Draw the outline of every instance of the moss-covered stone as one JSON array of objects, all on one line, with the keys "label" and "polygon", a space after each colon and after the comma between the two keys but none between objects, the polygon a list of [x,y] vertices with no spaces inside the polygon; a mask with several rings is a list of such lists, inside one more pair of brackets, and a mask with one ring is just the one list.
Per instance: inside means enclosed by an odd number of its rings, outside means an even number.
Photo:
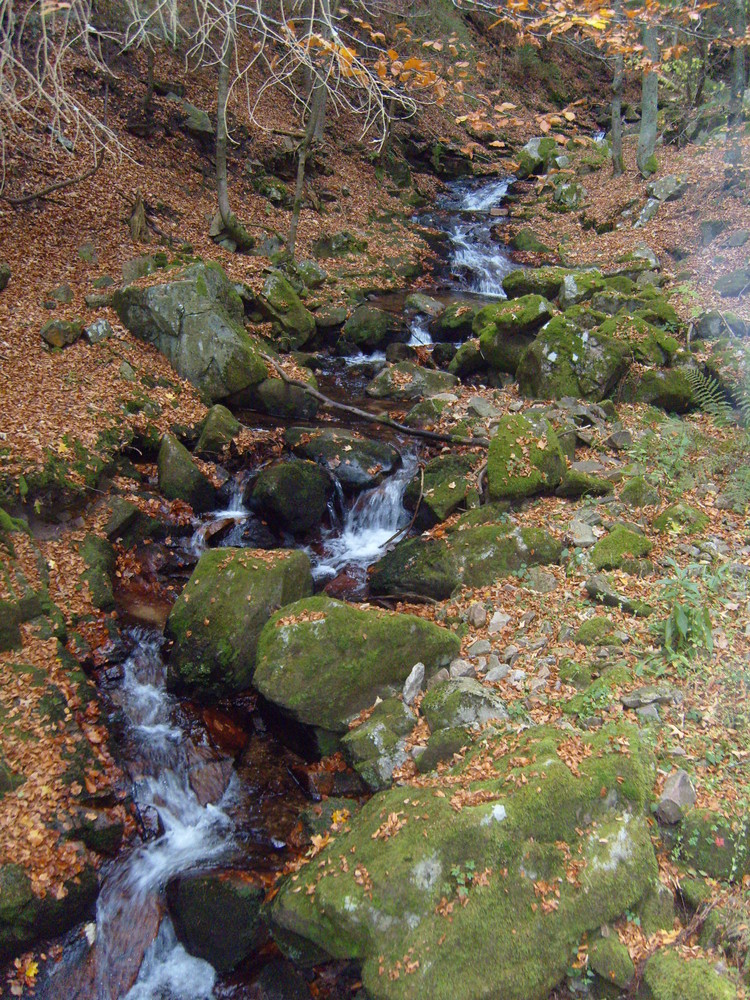
[{"label": "moss-covered stone", "polygon": [[388,365],[370,382],[366,389],[367,394],[375,399],[388,398],[400,401],[416,400],[453,389],[457,382],[456,377],[446,372],[430,370],[411,362],[401,362],[394,365]]},{"label": "moss-covered stone", "polygon": [[94,606],[103,610],[109,610],[114,606],[113,581],[116,561],[114,549],[110,542],[105,539],[93,534],[88,534],[81,545],[80,552],[88,568],[82,575],[88,586]]},{"label": "moss-covered stone", "polygon": [[534,269],[523,269],[512,271],[503,280],[503,289],[510,300],[515,298],[530,294],[537,294],[549,300],[557,298],[566,275],[570,273],[567,269],[560,267],[543,267]]},{"label": "moss-covered stone", "polygon": [[159,489],[168,500],[182,500],[190,504],[196,513],[201,513],[211,509],[215,502],[215,490],[210,481],[196,465],[186,448],[172,434],[164,434],[157,460]]},{"label": "moss-covered stone", "polygon": [[218,972],[225,973],[231,971],[252,953],[265,936],[260,918],[260,910],[265,894],[263,888],[244,872],[220,871],[203,874],[185,874],[172,881],[167,888],[167,898],[170,914],[177,936],[188,952],[210,963]]},{"label": "moss-covered stone", "polygon": [[368,305],[360,305],[344,325],[341,334],[343,341],[358,350],[367,349],[375,349],[393,341],[406,339],[406,329],[400,317],[393,313]]},{"label": "moss-covered stone", "polygon": [[628,989],[635,976],[635,968],[627,949],[614,933],[608,937],[596,939],[589,947],[588,953],[589,967],[606,982],[623,990]]},{"label": "moss-covered stone", "polygon": [[203,455],[219,455],[239,432],[241,424],[228,409],[220,404],[216,404],[210,408],[201,428],[201,432],[195,447],[196,454]]},{"label": "moss-covered stone", "polygon": [[301,722],[335,732],[346,732],[348,720],[393,686],[400,689],[416,662],[424,662],[428,676],[458,655],[459,640],[453,633],[430,622],[408,615],[396,615],[372,609],[362,610],[320,595],[297,603],[271,618],[261,634],[253,683],[262,694]]},{"label": "moss-covered stone", "polygon": [[300,551],[274,551],[222,548],[204,553],[167,619],[166,634],[173,643],[168,669],[168,684],[171,689],[191,691],[203,698],[233,693],[249,687],[255,665],[256,649],[261,631],[272,612],[312,593],[312,580],[308,556]]},{"label": "moss-covered stone", "polygon": [[[499,737],[490,736],[450,772],[443,788],[439,784],[427,794],[399,787],[377,794],[321,854],[317,861],[282,883],[266,914],[280,949],[295,960],[310,965],[326,956],[360,962],[364,987],[372,1000],[405,1000],[419,995],[436,1000],[497,996],[507,1000],[544,1000],[564,977],[583,935],[615,919],[639,900],[657,873],[656,862],[643,812],[653,781],[653,762],[633,727],[612,727],[578,738],[587,748],[575,773],[563,763],[557,749],[571,736],[553,728],[536,727],[523,733],[511,752]],[[565,878],[569,856],[585,861],[575,880]],[[473,782],[471,770],[490,758],[494,765]],[[622,736],[630,743],[627,755],[612,750]],[[349,858],[348,871],[341,868],[340,857]]]},{"label": "moss-covered stone", "polygon": [[545,492],[551,492],[560,485],[567,466],[556,435],[550,424],[546,422],[536,425],[520,414],[510,414],[502,417],[497,423],[495,435],[491,441],[488,455],[487,474],[489,493],[493,500],[522,498]]},{"label": "moss-covered stone", "polygon": [[543,296],[532,294],[483,307],[475,316],[472,328],[474,335],[479,337],[482,355],[494,370],[515,375],[522,354],[531,343],[534,335],[552,316],[552,306]]},{"label": "moss-covered stone", "polygon": [[476,457],[467,455],[447,455],[438,457],[429,461],[424,468],[423,476],[415,477],[408,485],[404,495],[404,504],[408,510],[414,511],[419,503],[416,525],[423,530],[431,527],[447,518],[465,502],[470,488],[469,475],[477,463]]},{"label": "moss-covered stone", "polygon": [[458,726],[453,728],[439,729],[432,733],[424,751],[416,760],[417,769],[420,773],[425,774],[435,769],[439,763],[450,761],[462,748],[470,746],[474,738],[469,729],[464,726]]},{"label": "moss-covered stone", "polygon": [[302,535],[321,524],[332,489],[331,476],[315,462],[294,459],[263,469],[258,475],[251,496],[253,503],[267,516],[285,530],[297,535]]},{"label": "moss-covered stone", "polygon": [[409,708],[399,698],[389,698],[378,704],[368,719],[343,737],[340,743],[347,758],[368,787],[375,792],[391,785],[393,772],[407,760],[405,737],[413,730],[417,720]]},{"label": "moss-covered stone", "polygon": [[509,244],[516,250],[521,252],[542,253],[552,253],[551,248],[542,242],[536,234],[531,229],[524,227],[514,234]]},{"label": "moss-covered stone", "polygon": [[432,330],[434,339],[445,341],[462,341],[471,336],[475,318],[479,310],[478,304],[466,301],[459,301],[451,304],[432,322]]},{"label": "moss-covered stone", "polygon": [[750,874],[750,830],[746,821],[734,823],[716,812],[700,809],[693,809],[685,815],[680,828],[678,849],[681,859],[688,865],[700,873],[713,878],[739,880],[746,874]]},{"label": "moss-covered stone", "polygon": [[612,390],[627,370],[630,360],[628,344],[594,331],[581,330],[563,314],[550,320],[523,354],[517,370],[519,386],[523,394],[537,398],[556,399],[567,396],[596,401],[604,399]]},{"label": "moss-covered stone", "polygon": [[83,323],[79,320],[50,319],[44,324],[40,333],[42,339],[51,347],[61,349],[71,345],[80,339],[83,334]]},{"label": "moss-covered stone", "polygon": [[542,529],[530,528],[518,529],[509,524],[494,523],[453,531],[444,539],[408,539],[399,543],[376,564],[371,575],[372,594],[419,594],[440,600],[447,599],[459,584],[477,588],[491,585],[498,579],[529,565],[557,563],[563,546]]},{"label": "moss-covered stone", "polygon": [[675,910],[674,897],[671,890],[657,879],[638,905],[637,914],[640,919],[642,929],[646,935],[651,935],[660,930],[672,930],[674,925]]},{"label": "moss-covered stone", "polygon": [[[233,407],[253,409],[274,416],[292,420],[311,419],[316,415],[318,408],[318,401],[299,386],[290,384],[278,377],[269,377],[247,389],[230,397],[228,401]],[[317,389],[317,383],[312,372],[308,372],[304,377],[309,387],[313,389]]]},{"label": "moss-covered stone", "polygon": [[665,370],[650,369],[645,371],[633,372],[623,381],[620,397],[624,403],[643,403],[661,408],[667,411],[682,414],[694,408],[693,395],[691,385],[683,370],[678,367]]},{"label": "moss-covered stone", "polygon": [[605,616],[598,616],[585,620],[575,633],[574,641],[580,644],[588,646],[592,645],[621,644],[621,639],[614,634],[617,630],[616,624],[609,618]]},{"label": "moss-covered stone", "polygon": [[704,530],[709,524],[709,517],[696,508],[682,501],[678,502],[668,507],[653,520],[653,527],[662,532],[671,532],[691,535]]},{"label": "moss-covered stone", "polygon": [[721,976],[706,959],[689,959],[676,952],[658,951],[648,960],[643,973],[643,986],[649,1000],[683,1000],[687,997],[699,997],[703,1000],[736,1000],[737,992],[733,985],[725,978]]},{"label": "moss-covered stone", "polygon": [[273,323],[275,332],[281,339],[282,346],[287,349],[298,349],[306,344],[314,335],[316,328],[314,317],[304,306],[293,286],[281,271],[273,269],[267,276],[264,283],[262,295],[258,300],[259,307],[262,314]]},{"label": "moss-covered stone", "polygon": [[567,469],[560,484],[555,491],[555,495],[563,498],[574,499],[586,496],[605,496],[613,491],[612,483],[607,480],[595,475],[571,469]]},{"label": "moss-covered stone", "polygon": [[660,496],[658,490],[654,487],[641,475],[630,478],[622,488],[620,492],[620,499],[631,507],[638,508],[646,506],[656,506],[660,501]]},{"label": "moss-covered stone", "polygon": [[405,415],[404,422],[407,426],[414,427],[428,428],[433,426],[439,421],[441,416],[449,404],[445,400],[429,398],[418,403]]},{"label": "moss-covered stone", "polygon": [[588,271],[579,271],[566,273],[559,292],[559,306],[564,310],[589,300],[596,291],[600,291],[606,287],[606,280],[599,270],[592,270]]},{"label": "moss-covered stone", "polygon": [[[461,379],[465,379],[487,369],[487,362],[481,350],[479,339],[471,338],[460,346],[448,364],[448,372]],[[435,355],[433,350],[433,359]]]},{"label": "moss-covered stone", "polygon": [[612,531],[598,541],[591,551],[592,562],[596,569],[617,569],[622,567],[624,562],[630,559],[638,559],[648,555],[652,547],[651,542],[644,536],[621,525],[617,525]]},{"label": "moss-covered stone", "polygon": [[508,715],[504,702],[492,690],[473,678],[458,678],[437,684],[426,693],[419,708],[427,721],[432,732],[459,727],[477,728],[492,720],[507,721]]},{"label": "moss-covered stone", "polygon": [[366,438],[349,431],[338,429],[315,429],[293,426],[286,431],[285,439],[297,456],[326,466],[347,490],[357,491],[375,486],[399,467],[401,461],[399,453],[388,443],[380,440]]}]

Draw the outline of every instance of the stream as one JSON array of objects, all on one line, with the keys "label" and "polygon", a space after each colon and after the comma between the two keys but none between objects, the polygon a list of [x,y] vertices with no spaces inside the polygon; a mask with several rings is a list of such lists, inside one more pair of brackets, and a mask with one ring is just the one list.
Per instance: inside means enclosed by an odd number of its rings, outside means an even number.
[{"label": "stream", "polygon": [[[250,694],[243,722],[251,731],[247,748],[238,755],[218,746],[200,712],[167,693],[162,634],[157,629],[134,626],[126,630],[129,653],[102,696],[119,733],[120,763],[131,784],[132,798],[143,823],[141,840],[105,867],[94,925],[88,925],[41,988],[41,996],[105,1000],[207,1000],[214,997],[249,996],[233,977],[229,987],[206,961],[189,955],[178,940],[165,905],[165,887],[172,877],[191,871],[240,867],[249,872],[278,870],[289,855],[288,834],[306,799],[293,775],[305,761],[272,737]],[[339,491],[329,505],[328,524],[307,548],[317,588],[347,572],[365,592],[367,570],[412,518],[403,505],[404,491],[418,468],[418,453],[413,443],[393,438],[402,460],[397,472],[352,500]],[[502,297],[502,279],[515,265],[491,231],[500,220],[490,212],[502,202],[511,181],[494,179],[488,182],[456,182],[418,222],[448,235],[450,251],[445,284],[433,292],[445,302],[468,296]],[[262,544],[263,526],[242,501],[247,473],[241,473],[228,485],[224,507],[205,517],[182,545],[193,562],[210,544],[253,546]],[[331,359],[323,373],[324,385],[333,384],[352,401],[359,404],[373,365],[383,365],[384,354]],[[411,346],[431,345],[432,339],[426,318],[418,316],[410,320]]]}]

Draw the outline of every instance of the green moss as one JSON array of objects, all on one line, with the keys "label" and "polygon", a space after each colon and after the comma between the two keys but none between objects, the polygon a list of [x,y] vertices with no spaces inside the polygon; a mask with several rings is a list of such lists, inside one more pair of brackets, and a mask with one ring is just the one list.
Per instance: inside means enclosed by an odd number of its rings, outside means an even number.
[{"label": "green moss", "polygon": [[584,645],[602,645],[607,644],[620,645],[622,640],[614,635],[617,630],[616,624],[609,618],[605,616],[599,616],[585,620],[574,635],[575,642]]},{"label": "green moss", "polygon": [[643,984],[650,1000],[683,1000],[687,997],[699,997],[703,1000],[736,1000],[738,994],[732,984],[720,975],[706,959],[688,959],[675,952],[659,951],[650,958],[645,967],[643,975]]},{"label": "green moss", "polygon": [[634,476],[627,481],[620,492],[620,499],[632,507],[638,508],[646,506],[654,506],[658,504],[660,500],[659,492],[642,476]]},{"label": "green moss", "polygon": [[680,830],[678,849],[680,857],[686,864],[701,874],[720,879],[740,880],[744,874],[750,874],[750,831],[746,817],[734,823],[720,814],[709,810],[693,809],[684,817]]},{"label": "green moss", "polygon": [[612,483],[605,479],[591,474],[567,469],[562,482],[555,491],[556,496],[573,499],[585,496],[605,496],[613,491]]},{"label": "green moss", "polygon": [[653,527],[662,532],[691,535],[704,530],[710,522],[708,517],[701,511],[684,502],[680,501],[667,508],[653,520]]},{"label": "green moss", "polygon": [[564,711],[569,714],[587,718],[610,707],[614,699],[616,690],[632,682],[632,678],[625,667],[613,667],[594,681],[583,691],[568,701],[563,707]]},{"label": "green moss", "polygon": [[87,582],[94,606],[103,610],[109,610],[114,606],[113,581],[116,560],[113,547],[107,540],[92,534],[88,534],[80,547],[81,554],[88,568],[82,575],[82,579]]},{"label": "green moss", "polygon": [[652,545],[647,538],[622,526],[618,525],[607,535],[598,541],[591,551],[592,562],[597,570],[621,568],[628,558],[638,559],[644,557],[651,551]]},{"label": "green moss", "polygon": [[299,536],[320,525],[326,510],[328,499],[332,491],[331,476],[315,462],[293,459],[261,470],[252,491],[252,500],[268,516],[285,529]]},{"label": "green moss", "polygon": [[615,933],[606,938],[600,938],[591,943],[588,953],[589,967],[606,982],[624,990],[629,987],[635,975],[635,968],[627,948],[620,941]]},{"label": "green moss", "polygon": [[419,501],[416,525],[424,530],[444,520],[465,502],[470,486],[468,476],[478,461],[475,456],[448,455],[434,458],[425,465],[423,477],[413,479],[408,485],[404,495],[404,503],[408,510],[415,510]]},{"label": "green moss", "polygon": [[186,448],[172,434],[165,434],[162,440],[157,460],[159,487],[164,496],[171,500],[180,499],[190,504],[197,513],[208,511],[215,504],[215,488],[195,463]]},{"label": "green moss", "polygon": [[426,749],[417,759],[417,769],[422,774],[428,773],[436,768],[439,763],[449,760],[464,747],[470,746],[474,738],[469,729],[464,726],[436,730],[429,738]]},{"label": "green moss", "polygon": [[481,352],[491,367],[498,371],[515,374],[522,353],[529,345],[536,331],[552,317],[552,306],[543,296],[532,294],[483,307],[475,316],[472,326],[472,332],[479,337]]},{"label": "green moss", "polygon": [[545,422],[541,428],[536,427],[521,414],[502,416],[496,426],[496,432],[490,443],[487,471],[489,493],[492,500],[507,499],[516,499],[554,490],[562,480],[566,465],[557,437],[551,426]]},{"label": "green moss", "polygon": [[393,697],[380,702],[366,721],[345,735],[340,742],[346,757],[368,787],[375,792],[391,785],[393,771],[406,761],[405,738],[413,729],[418,720],[400,698]]},{"label": "green moss", "polygon": [[566,275],[570,273],[567,269],[560,267],[545,267],[533,269],[525,269],[513,271],[503,279],[503,289],[510,300],[511,299],[530,294],[537,294],[549,300],[555,299],[559,293]]}]

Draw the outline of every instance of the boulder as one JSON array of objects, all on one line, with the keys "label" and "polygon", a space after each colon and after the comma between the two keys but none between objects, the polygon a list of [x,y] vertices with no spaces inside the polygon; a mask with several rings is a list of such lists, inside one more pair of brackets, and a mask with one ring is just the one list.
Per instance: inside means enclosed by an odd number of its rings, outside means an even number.
[{"label": "boulder", "polygon": [[456,657],[460,642],[453,633],[423,619],[371,609],[364,610],[322,596],[301,601],[272,617],[261,633],[253,684],[266,698],[303,723],[337,733],[346,732],[349,720],[389,690],[400,691],[416,662],[424,662],[428,676]]},{"label": "boulder", "polygon": [[80,320],[53,319],[46,322],[41,329],[40,336],[51,347],[61,349],[71,345],[80,339],[83,334],[83,326]]},{"label": "boulder", "polygon": [[370,439],[344,429],[323,429],[299,427],[290,427],[284,438],[296,456],[324,465],[339,481],[345,490],[358,491],[375,486],[397,469],[401,462],[400,454],[388,443],[375,439]]},{"label": "boulder", "polygon": [[635,976],[635,968],[626,946],[620,942],[619,938],[615,933],[605,938],[598,938],[590,944],[588,954],[588,966],[601,979],[606,983],[620,990],[628,990]]},{"label": "boulder", "polygon": [[198,467],[185,447],[172,434],[165,434],[162,440],[157,459],[159,489],[168,500],[182,500],[190,504],[196,513],[202,513],[211,509],[215,504],[216,492],[211,482]]},{"label": "boulder", "polygon": [[339,345],[339,350],[343,349],[346,354],[351,347],[356,350],[375,349],[393,341],[403,341],[408,339],[406,326],[399,315],[368,305],[360,305],[343,325]]},{"label": "boulder", "polygon": [[471,677],[461,677],[446,681],[431,688],[423,698],[420,709],[428,723],[432,732],[459,727],[471,728],[479,728],[489,721],[507,721],[508,714],[504,703],[493,691]]},{"label": "boulder", "polygon": [[487,463],[487,478],[490,497],[494,500],[521,498],[552,491],[561,484],[566,467],[565,459],[556,435],[550,424],[544,421],[536,425],[520,414],[509,414],[498,419],[495,435],[490,442]]},{"label": "boulder", "polygon": [[646,537],[621,525],[617,525],[605,536],[598,541],[591,551],[592,563],[597,570],[608,569],[619,569],[628,561],[644,557],[651,551],[652,544]]},{"label": "boulder", "polygon": [[549,300],[555,299],[559,293],[565,278],[571,272],[563,267],[549,266],[540,268],[521,269],[510,272],[503,280],[503,289],[509,300],[529,294],[537,294]]},{"label": "boulder", "polygon": [[473,333],[479,337],[482,355],[494,370],[515,375],[522,354],[531,343],[535,334],[552,316],[552,306],[543,296],[531,294],[503,302],[495,303],[484,307],[476,314],[473,325]]},{"label": "boulder", "polygon": [[103,341],[111,338],[114,334],[112,327],[108,320],[104,318],[98,318],[84,328],[84,336],[89,344],[97,344]]},{"label": "boulder", "polygon": [[445,309],[445,305],[438,300],[426,294],[417,292],[409,294],[406,298],[404,303],[405,309],[433,318],[439,315]]},{"label": "boulder", "polygon": [[533,137],[522,147],[517,156],[518,166],[515,172],[518,179],[522,180],[533,174],[545,173],[557,166],[557,160],[560,150],[555,140],[551,136]]},{"label": "boulder", "polygon": [[644,476],[640,475],[629,478],[620,491],[620,499],[629,506],[635,508],[658,505],[660,501],[659,491],[646,480]]},{"label": "boulder", "polygon": [[703,1000],[737,1000],[737,992],[734,986],[720,974],[712,963],[703,958],[687,958],[677,952],[657,951],[646,963],[643,973],[643,989],[648,1000],[683,1000],[687,997],[699,997]]},{"label": "boulder", "polygon": [[167,903],[177,937],[189,953],[208,962],[220,973],[228,973],[253,953],[265,936],[260,919],[260,910],[265,894],[263,888],[244,872],[220,870],[204,874],[192,873],[181,875],[167,885]]},{"label": "boulder", "polygon": [[401,541],[373,567],[370,584],[372,594],[417,594],[444,601],[461,584],[475,588],[493,585],[499,577],[507,576],[528,565],[557,563],[563,546],[541,528],[515,528],[509,524],[486,524],[452,532],[448,538],[435,539],[417,538]]},{"label": "boulder", "polygon": [[627,370],[630,362],[629,344],[594,331],[582,330],[563,315],[548,321],[521,357],[517,371],[520,390],[523,394],[534,398],[559,399],[565,396],[596,401],[606,398]]},{"label": "boulder", "polygon": [[408,707],[399,698],[390,698],[379,703],[366,721],[345,735],[341,741],[345,756],[371,791],[378,791],[388,787],[392,782],[393,772],[407,761],[406,738],[416,725],[417,719]]},{"label": "boulder", "polygon": [[198,455],[219,455],[239,432],[241,428],[241,424],[228,409],[220,404],[216,404],[210,408],[201,426],[201,432],[194,450]]},{"label": "boulder", "polygon": [[657,530],[663,532],[672,532],[690,535],[704,530],[710,522],[708,516],[696,508],[682,501],[678,501],[668,507],[653,520],[653,527]]},{"label": "boulder", "polygon": [[315,320],[312,314],[305,308],[293,286],[281,271],[272,269],[265,279],[262,293],[258,300],[258,306],[262,315],[272,322],[275,333],[280,340],[280,344],[286,349],[300,349],[312,338],[316,330]]},{"label": "boulder", "polygon": [[241,298],[221,268],[214,264],[195,263],[189,266],[168,281],[146,288],[130,285],[114,292],[113,305],[121,321],[138,338],[152,344],[166,356],[177,373],[192,383],[211,402],[225,399],[259,384],[269,378],[260,343],[246,332],[243,325],[244,310]]},{"label": "boulder", "polygon": [[86,536],[80,547],[80,552],[87,566],[87,570],[82,575],[82,579],[87,582],[93,605],[102,610],[111,610],[114,606],[113,581],[116,565],[116,558],[114,549],[111,543],[105,539],[91,533]]},{"label": "boulder", "polygon": [[679,829],[678,853],[684,863],[711,878],[733,881],[742,881],[744,875],[750,874],[750,833],[746,821],[731,821],[719,813],[710,810],[694,808],[686,812]]},{"label": "boulder", "polygon": [[680,414],[685,413],[694,408],[693,394],[691,384],[683,370],[679,367],[665,370],[648,369],[636,371],[635,369],[624,379],[619,398],[625,403],[643,403],[661,408],[669,412]]},{"label": "boulder", "polygon": [[7,287],[11,277],[11,267],[5,262],[0,260],[0,292],[4,291],[6,287]]},{"label": "boulder", "polygon": [[[301,387],[287,383],[279,377],[269,377],[233,395],[226,400],[231,405],[238,408],[248,408],[286,419],[312,419],[317,412],[319,403]],[[309,372],[302,376],[311,388],[317,388],[317,383],[313,374]]]},{"label": "boulder", "polygon": [[[487,368],[487,363],[481,351],[478,339],[473,338],[463,342],[448,363],[448,372],[460,379],[465,379]],[[437,361],[435,350],[433,350],[433,359]]]},{"label": "boulder", "polygon": [[315,462],[293,459],[263,469],[256,478],[251,495],[251,502],[265,515],[284,530],[296,535],[302,535],[321,524],[333,489],[330,475]]},{"label": "boulder", "polygon": [[659,201],[672,201],[677,200],[683,195],[687,188],[687,182],[675,175],[667,175],[649,183],[646,188],[648,196]]},{"label": "boulder", "polygon": [[463,341],[472,334],[474,321],[479,309],[477,304],[461,300],[453,303],[443,310],[431,324],[431,331],[435,340],[444,341]]},{"label": "boulder", "polygon": [[[358,962],[364,986],[371,1000],[406,1000],[414,997],[453,1000],[457,997],[544,1000],[564,978],[581,939],[636,905],[656,878],[657,866],[644,813],[653,777],[652,760],[633,727],[606,727],[599,733],[574,737],[551,727],[536,727],[522,733],[511,751],[499,736],[488,734],[486,742],[444,777],[433,778],[430,790],[397,787],[375,795],[313,863],[282,882],[266,912],[272,934],[284,954],[307,967],[331,958]],[[572,740],[585,752],[576,768],[566,767],[566,741]],[[625,737],[629,743],[628,755],[616,751],[611,741]],[[493,759],[491,770],[480,767],[480,757]],[[472,783],[472,766],[481,768],[481,775]]]},{"label": "boulder", "polygon": [[466,499],[470,488],[469,475],[476,464],[476,457],[465,455],[437,456],[425,465],[422,476],[418,476],[411,480],[404,494],[404,505],[409,511],[414,511],[419,503],[416,524],[420,529],[427,529],[443,521],[462,505]]},{"label": "boulder", "polygon": [[605,496],[613,491],[612,483],[607,480],[592,474],[572,469],[567,469],[560,484],[555,490],[555,496],[571,499],[575,499],[585,496]]},{"label": "boulder", "polygon": [[387,398],[399,401],[416,400],[450,390],[457,384],[457,377],[448,373],[426,369],[412,362],[402,362],[384,368],[368,385],[366,389],[367,394],[375,399]]},{"label": "boulder", "polygon": [[671,825],[680,822],[687,810],[695,804],[697,795],[689,776],[684,770],[680,769],[669,775],[666,781],[656,809],[656,815],[660,822]]},{"label": "boulder", "polygon": [[739,297],[745,295],[750,289],[750,266],[737,269],[718,279],[714,285],[714,289],[723,297]]},{"label": "boulder", "polygon": [[203,554],[167,620],[166,634],[172,645],[168,668],[168,685],[171,690],[188,691],[202,698],[221,697],[249,687],[255,666],[256,649],[261,631],[267,620],[278,609],[313,592],[309,558],[301,551],[220,548]]},{"label": "boulder", "polygon": [[511,247],[520,252],[543,253],[551,253],[552,249],[541,241],[533,230],[525,227],[519,230],[512,238],[510,242]]}]

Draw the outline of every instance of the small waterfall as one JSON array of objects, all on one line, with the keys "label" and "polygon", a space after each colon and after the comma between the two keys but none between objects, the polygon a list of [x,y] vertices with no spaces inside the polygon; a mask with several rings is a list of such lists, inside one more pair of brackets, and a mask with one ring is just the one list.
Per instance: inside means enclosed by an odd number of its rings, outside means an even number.
[{"label": "small waterfall", "polygon": [[350,572],[353,577],[364,580],[367,568],[384,553],[386,544],[398,529],[408,524],[410,516],[403,506],[403,494],[417,467],[417,458],[415,453],[408,453],[402,456],[402,465],[400,469],[377,486],[361,494],[346,514],[342,528],[337,532],[332,531],[324,538],[320,552],[309,551],[313,564],[313,576],[317,579],[333,578],[343,571]]},{"label": "small waterfall", "polygon": [[410,328],[411,336],[408,345],[413,347],[429,345],[434,343],[428,327],[429,321],[429,317],[419,314],[411,321]]}]

